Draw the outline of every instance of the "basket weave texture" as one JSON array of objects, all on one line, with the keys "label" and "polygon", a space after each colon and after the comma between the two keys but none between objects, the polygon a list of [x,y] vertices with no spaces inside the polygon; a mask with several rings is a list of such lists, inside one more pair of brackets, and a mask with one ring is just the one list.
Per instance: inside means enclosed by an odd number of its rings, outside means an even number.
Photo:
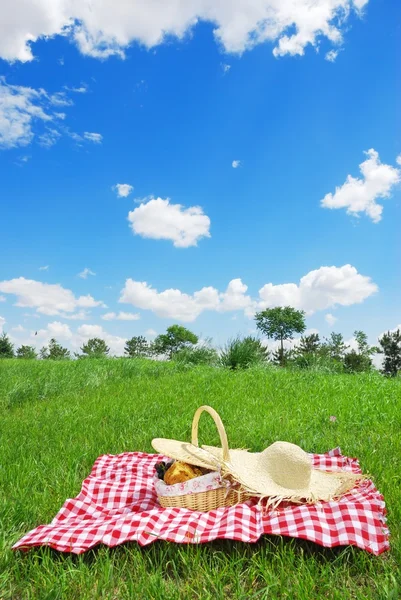
[{"label": "basket weave texture", "polygon": [[[181,495],[173,496],[158,496],[158,500],[161,506],[165,508],[176,507],[205,512],[221,507],[229,507],[244,501],[250,497],[249,493],[245,492],[236,484],[232,487],[222,486],[216,489]],[[197,409],[194,415],[192,426],[192,444],[198,447],[198,427],[200,415],[204,412],[209,413],[212,417],[218,430],[223,452],[223,461],[229,461],[230,460],[227,436],[221,419],[217,412],[210,406],[202,406]]]}]

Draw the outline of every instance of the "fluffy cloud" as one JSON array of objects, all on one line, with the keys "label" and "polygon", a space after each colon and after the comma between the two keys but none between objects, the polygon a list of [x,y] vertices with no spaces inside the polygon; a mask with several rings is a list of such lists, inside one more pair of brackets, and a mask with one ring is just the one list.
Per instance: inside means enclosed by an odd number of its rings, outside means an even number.
[{"label": "fluffy cloud", "polygon": [[336,59],[339,53],[339,50],[336,50],[332,49],[325,54],[325,59],[330,62],[335,62]]},{"label": "fluffy cloud", "polygon": [[235,169],[239,167],[240,165],[241,167],[241,161],[239,160],[233,160],[232,163],[232,167]]},{"label": "fluffy cloud", "polygon": [[220,292],[212,287],[205,287],[191,295],[176,289],[169,289],[159,292],[146,283],[127,279],[119,300],[145,310],[150,310],[160,317],[175,319],[186,322],[192,322],[203,312],[207,310],[222,312],[242,310],[249,316],[253,316],[255,311],[270,307],[290,305],[296,308],[304,310],[309,314],[339,305],[345,306],[361,302],[377,291],[377,287],[370,278],[362,275],[351,264],[340,267],[324,267],[310,272],[300,279],[299,284],[291,283],[275,285],[271,283],[265,284],[259,291],[259,298],[253,299],[247,293],[247,286],[239,279],[235,279],[230,282],[225,292]]},{"label": "fluffy cloud", "polygon": [[27,279],[21,277],[12,280],[0,281],[0,291],[7,294],[12,294],[17,296],[16,306],[27,308],[35,308],[38,313],[46,315],[60,315],[72,313],[78,308],[83,308],[104,307],[103,302],[97,301],[90,295],[75,297],[72,291],[64,288],[58,284],[49,284]]},{"label": "fluffy cloud", "polygon": [[105,340],[110,349],[110,355],[124,355],[125,339],[108,333],[99,325],[82,324],[75,332],[69,326],[58,321],[50,322],[44,329],[39,329],[36,333],[31,331],[30,342],[39,346],[46,345],[52,337],[63,344],[73,351],[78,352],[81,346],[87,342],[91,338],[97,337]]},{"label": "fluffy cloud", "polygon": [[162,3],[158,0],[139,1],[109,0],[94,2],[87,0],[38,0],[28,3],[24,0],[4,0],[2,8],[2,17],[0,27],[0,57],[10,61],[28,61],[33,59],[31,43],[39,39],[61,34],[74,40],[83,54],[98,58],[106,58],[112,55],[124,56],[124,51],[133,41],[150,48],[160,44],[171,36],[181,39],[201,20],[213,23],[215,39],[225,51],[239,54],[267,41],[277,44],[273,52],[275,56],[303,54],[309,44],[317,46],[320,38],[324,37],[336,45],[342,43],[342,31],[347,29],[346,21],[352,11],[359,13],[369,0],[255,0],[250,1],[238,0],[172,0]]},{"label": "fluffy cloud", "polygon": [[97,143],[101,142],[101,135],[86,132],[83,138],[77,134],[71,132],[63,123],[66,117],[65,112],[59,112],[60,107],[70,106],[73,102],[67,97],[65,92],[58,92],[54,94],[49,94],[43,89],[35,89],[28,87],[7,84],[5,77],[0,77],[0,148],[10,148],[29,145],[37,134],[38,143],[45,147],[52,147],[64,133],[72,138],[81,141],[85,139]]},{"label": "fluffy cloud", "polygon": [[197,206],[186,208],[179,204],[171,204],[169,199],[157,198],[141,204],[139,207],[129,212],[128,218],[134,233],[146,238],[172,240],[175,247],[183,247],[196,246],[198,241],[204,237],[209,237],[210,219],[203,212],[201,208]]},{"label": "fluffy cloud", "polygon": [[102,315],[102,319],[108,321],[119,320],[124,321],[128,321],[139,320],[141,316],[137,313],[133,313],[121,312],[121,311],[118,313],[112,312],[106,313]]},{"label": "fluffy cloud", "polygon": [[340,305],[345,306],[363,302],[367,298],[378,290],[377,286],[369,277],[359,274],[355,268],[349,264],[341,267],[322,267],[309,273],[300,279],[299,285],[292,283],[276,285],[270,283],[263,286],[259,291],[260,300],[257,307],[261,309],[276,306],[290,305],[298,309],[305,310],[307,314],[311,314],[319,310],[323,310]]},{"label": "fluffy cloud", "polygon": [[341,187],[336,187],[335,194],[329,193],[321,200],[321,206],[325,208],[335,209],[346,208],[349,215],[357,216],[364,212],[376,223],[380,221],[382,217],[383,206],[375,201],[379,198],[388,198],[391,194],[392,189],[401,179],[401,174],[400,170],[389,165],[380,163],[379,154],[373,148],[364,153],[369,157],[359,165],[363,178],[355,178],[350,175],[348,175],[345,183]]},{"label": "fluffy cloud", "polygon": [[333,315],[329,313],[328,312],[325,316],[325,320],[329,326],[333,326],[334,324],[338,319]]},{"label": "fluffy cloud", "polygon": [[132,185],[128,184],[122,184],[118,183],[112,188],[116,190],[118,198],[119,197],[128,197],[129,195],[132,191],[134,189]]},{"label": "fluffy cloud", "polygon": [[96,274],[88,268],[84,268],[83,271],[78,274],[78,278],[79,277],[83,279],[87,279],[89,275],[91,276],[95,276]]}]

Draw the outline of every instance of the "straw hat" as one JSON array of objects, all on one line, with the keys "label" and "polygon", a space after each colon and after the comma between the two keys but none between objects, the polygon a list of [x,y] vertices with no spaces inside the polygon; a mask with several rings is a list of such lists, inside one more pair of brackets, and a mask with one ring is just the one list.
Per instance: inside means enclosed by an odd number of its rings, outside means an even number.
[{"label": "straw hat", "polygon": [[[254,453],[239,449],[229,450],[225,430],[217,413],[211,407],[203,406],[195,412],[192,434],[192,443],[160,438],[154,439],[151,444],[156,451],[171,458],[213,470],[220,470],[223,477],[229,477],[240,483],[243,489],[251,495],[269,499],[269,504],[277,504],[283,500],[312,503],[319,501],[329,501],[339,497],[354,487],[357,481],[365,476],[344,471],[328,472],[313,468],[310,456],[297,445],[282,441],[277,441],[261,452]],[[218,428],[223,448],[208,446],[198,447],[197,428],[200,414],[205,411],[211,414]]]}]

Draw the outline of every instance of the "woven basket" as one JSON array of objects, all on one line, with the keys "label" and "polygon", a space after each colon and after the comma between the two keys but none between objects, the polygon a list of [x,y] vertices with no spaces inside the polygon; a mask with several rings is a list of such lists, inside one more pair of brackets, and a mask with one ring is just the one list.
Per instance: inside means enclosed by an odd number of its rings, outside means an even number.
[{"label": "woven basket", "polygon": [[[211,490],[189,494],[173,496],[158,496],[158,500],[161,506],[166,508],[171,507],[179,507],[197,511],[206,512],[221,507],[228,507],[244,501],[249,498],[249,494],[241,490],[235,483],[232,488],[224,486]],[[198,427],[200,416],[204,411],[209,413],[212,417],[218,430],[222,448],[224,461],[229,461],[229,450],[226,432],[220,417],[216,411],[209,406],[200,406],[194,414],[192,425],[192,444],[198,447]]]}]

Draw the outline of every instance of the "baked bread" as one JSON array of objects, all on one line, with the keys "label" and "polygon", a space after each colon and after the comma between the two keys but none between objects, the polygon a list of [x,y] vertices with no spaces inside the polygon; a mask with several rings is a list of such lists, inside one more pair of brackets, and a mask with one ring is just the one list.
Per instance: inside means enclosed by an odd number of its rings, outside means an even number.
[{"label": "baked bread", "polygon": [[179,483],[181,483],[200,476],[204,474],[200,468],[179,461],[175,461],[164,474],[164,482],[168,485],[173,485]]}]

